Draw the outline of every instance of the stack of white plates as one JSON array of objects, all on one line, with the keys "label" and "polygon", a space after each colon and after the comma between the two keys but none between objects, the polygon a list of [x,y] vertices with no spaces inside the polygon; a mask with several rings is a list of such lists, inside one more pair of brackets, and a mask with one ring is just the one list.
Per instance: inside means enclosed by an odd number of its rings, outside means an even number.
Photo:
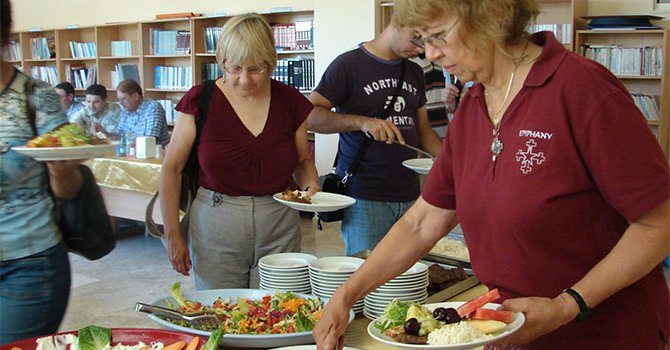
[{"label": "stack of white plates", "polygon": [[311,294],[310,279],[308,269],[308,264],[317,258],[313,255],[301,253],[279,253],[262,257],[259,261],[260,289],[274,291],[290,291],[298,293]]},{"label": "stack of white plates", "polygon": [[[337,256],[335,257],[326,257],[313,260],[309,264],[309,273],[312,292],[315,296],[326,298],[331,298],[336,289],[346,281],[362,264],[364,260],[359,258],[344,256]],[[354,304],[353,311],[356,313],[363,311],[364,304],[364,300],[360,299]]]},{"label": "stack of white plates", "polygon": [[402,274],[391,280],[368,294],[364,300],[364,315],[370,319],[374,319],[383,314],[386,306],[394,299],[398,299],[412,303],[424,303],[428,295],[427,288],[429,284],[428,265],[421,262],[417,262],[409,269]]}]

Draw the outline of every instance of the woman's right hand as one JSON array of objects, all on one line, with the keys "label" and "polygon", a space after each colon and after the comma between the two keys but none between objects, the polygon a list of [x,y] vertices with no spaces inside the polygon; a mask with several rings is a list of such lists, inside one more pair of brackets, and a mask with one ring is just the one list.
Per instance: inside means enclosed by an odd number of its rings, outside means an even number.
[{"label": "woman's right hand", "polygon": [[317,345],[317,350],[334,350],[332,349],[342,350],[345,342],[344,334],[349,323],[349,310],[351,309],[336,296],[333,296],[326,305],[322,316],[312,332],[313,337]]},{"label": "woman's right hand", "polygon": [[170,235],[166,234],[165,239],[168,256],[174,270],[186,276],[189,276],[189,272],[191,268],[191,262],[187,244],[178,232],[175,236],[175,234]]}]

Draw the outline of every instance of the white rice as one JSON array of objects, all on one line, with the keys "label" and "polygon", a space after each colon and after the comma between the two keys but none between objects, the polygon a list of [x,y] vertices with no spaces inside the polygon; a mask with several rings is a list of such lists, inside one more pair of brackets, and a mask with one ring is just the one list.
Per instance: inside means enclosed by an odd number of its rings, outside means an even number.
[{"label": "white rice", "polygon": [[428,345],[450,345],[461,344],[492,337],[492,336],[483,333],[466,322],[457,322],[459,323],[448,324],[429,333],[428,336]]},{"label": "white rice", "polygon": [[431,252],[444,255],[450,256],[468,261],[470,260],[469,253],[467,248],[465,244],[461,241],[457,240],[449,239],[445,237],[439,240],[436,244],[431,250]]}]

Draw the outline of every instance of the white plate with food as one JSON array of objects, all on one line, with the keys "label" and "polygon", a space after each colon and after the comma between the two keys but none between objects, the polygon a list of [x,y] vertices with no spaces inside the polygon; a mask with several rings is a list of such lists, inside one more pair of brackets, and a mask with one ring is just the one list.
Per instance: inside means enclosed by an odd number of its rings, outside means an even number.
[{"label": "white plate with food", "polygon": [[95,158],[111,155],[113,155],[117,144],[115,143],[107,143],[109,144],[75,146],[67,147],[32,147],[22,146],[12,147],[12,150],[40,161],[73,160]]},{"label": "white plate with food", "polygon": [[409,159],[402,162],[402,165],[420,174],[428,174],[434,162],[433,159],[427,158],[415,158],[413,159]]},{"label": "white plate with food", "polygon": [[[350,206],[356,203],[354,198],[344,195],[326,192],[318,192],[313,196],[307,200],[305,191],[289,191],[295,194],[291,196],[286,196],[286,191],[283,192],[277,193],[272,197],[279,202],[294,209],[307,212],[329,212],[339,210]],[[300,195],[295,195],[296,192]]]},{"label": "white plate with food", "polygon": [[[461,350],[470,349],[501,340],[506,337],[515,332],[522,326],[525,321],[525,317],[522,313],[518,312],[514,314],[514,319],[504,327],[501,331],[490,334],[484,336],[455,344],[434,345],[426,344],[414,344],[399,342],[388,336],[383,334],[381,330],[375,327],[375,323],[379,321],[383,316],[382,314],[369,323],[367,330],[370,336],[377,341],[393,346],[404,349],[420,349],[443,350]],[[424,306],[431,310],[441,307],[448,308],[457,308],[466,302],[441,302],[443,303],[426,304]],[[495,310],[499,308],[501,304],[489,303],[482,308]],[[449,334],[450,338],[462,337],[467,338],[465,334]],[[459,332],[457,329],[453,332]]]},{"label": "white plate with food", "polygon": [[[314,342],[311,331],[303,331],[299,332],[282,334],[224,334],[220,344],[222,346],[234,348],[266,348],[292,345],[309,344]],[[261,300],[264,296],[272,295],[272,291],[253,289],[218,289],[214,290],[205,290],[186,292],[183,293],[184,298],[210,306],[219,298],[225,299],[230,298],[231,302],[236,301],[238,297],[253,300]],[[209,337],[212,332],[180,325],[171,322],[149,313],[148,317],[162,327],[165,328]],[[158,306],[172,308],[178,304],[172,295],[155,301],[151,304]],[[306,294],[294,293],[297,296],[306,299],[315,299],[315,296]],[[354,315],[353,311],[350,311],[349,323],[353,320]]]}]

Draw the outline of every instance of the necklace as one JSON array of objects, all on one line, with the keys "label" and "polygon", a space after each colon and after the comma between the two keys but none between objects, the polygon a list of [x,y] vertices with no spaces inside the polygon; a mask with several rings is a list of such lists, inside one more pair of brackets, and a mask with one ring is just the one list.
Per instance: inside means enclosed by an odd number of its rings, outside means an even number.
[{"label": "necklace", "polygon": [[[500,107],[496,113],[492,108],[488,109],[489,114],[493,117],[492,121],[493,127],[492,133],[493,139],[490,147],[492,154],[492,161],[496,161],[497,157],[502,151],[504,146],[502,142],[499,138],[500,125],[503,117],[502,113],[507,103],[515,77],[516,72],[522,63],[532,63],[539,55],[531,59],[526,54],[526,50],[528,46],[528,40],[519,58],[513,58],[515,65],[510,75],[503,100]],[[485,90],[485,95],[490,99],[490,95]]]}]

